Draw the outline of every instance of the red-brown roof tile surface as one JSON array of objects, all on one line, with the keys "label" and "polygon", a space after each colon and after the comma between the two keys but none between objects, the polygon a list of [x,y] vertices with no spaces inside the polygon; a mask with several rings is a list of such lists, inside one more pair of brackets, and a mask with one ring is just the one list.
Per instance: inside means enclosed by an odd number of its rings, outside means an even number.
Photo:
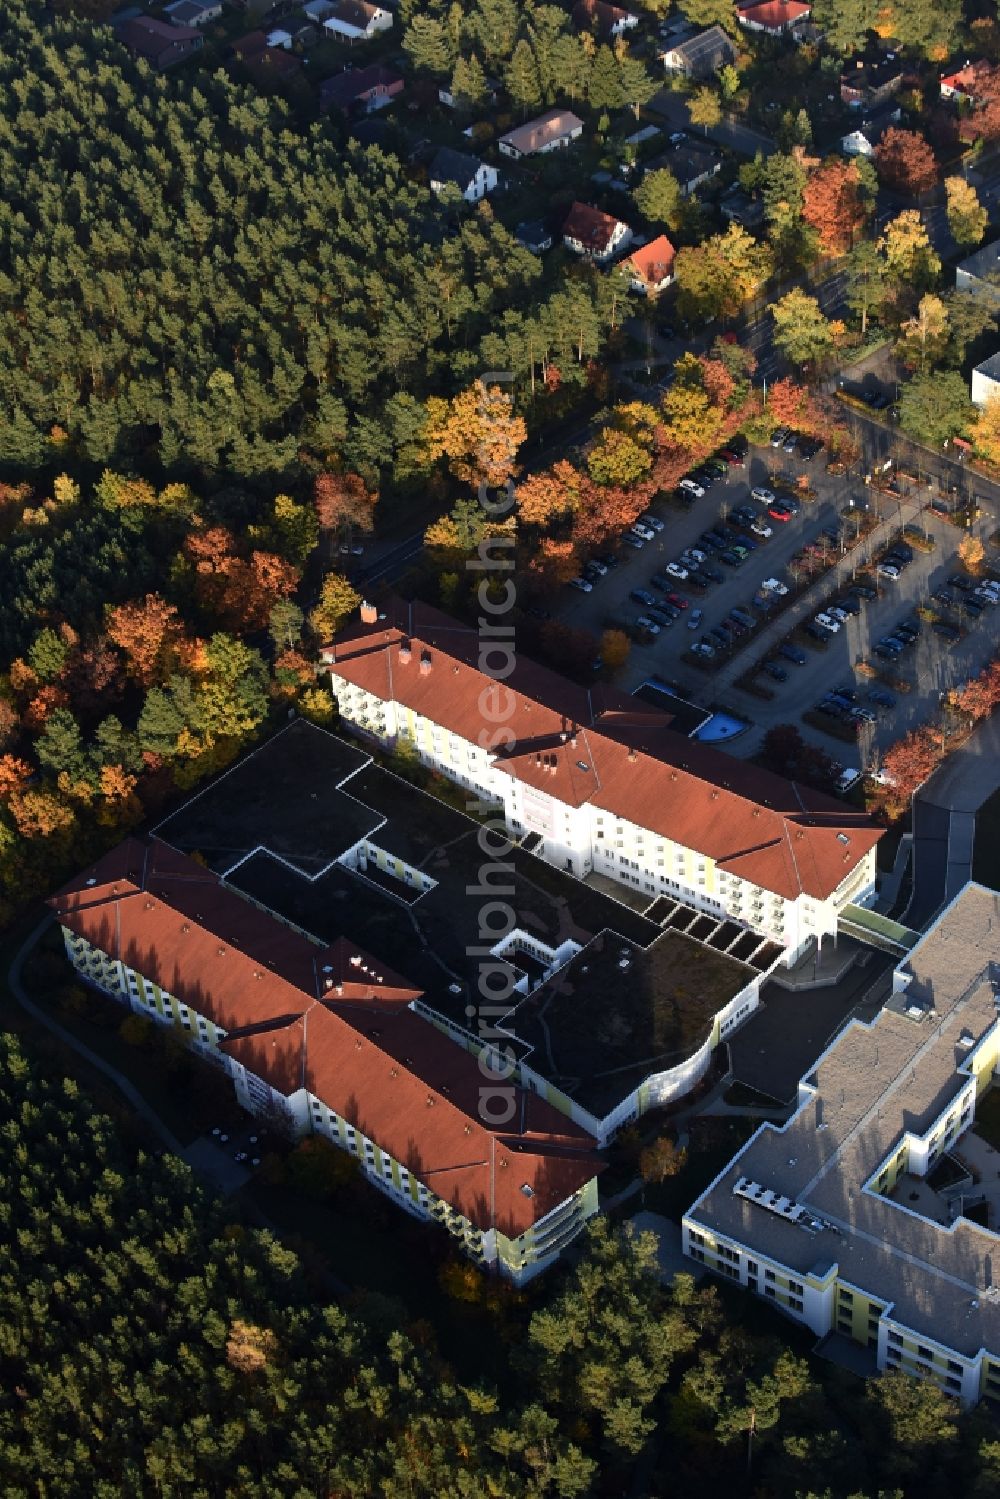
[{"label": "red-brown roof tile surface", "polygon": [[421,992],[344,937],[326,947],[315,943],[224,886],[215,874],[161,842],[129,839],[69,883],[48,902],[66,927],[138,972],[228,1032],[224,1050],[285,1095],[306,1088],[410,1169],[425,1184],[483,1229],[495,1226],[516,1237],[602,1169],[590,1136],[531,1092],[513,1087],[514,1118],[493,1129],[482,1114],[484,1080],[477,1059],[407,1007]]}]

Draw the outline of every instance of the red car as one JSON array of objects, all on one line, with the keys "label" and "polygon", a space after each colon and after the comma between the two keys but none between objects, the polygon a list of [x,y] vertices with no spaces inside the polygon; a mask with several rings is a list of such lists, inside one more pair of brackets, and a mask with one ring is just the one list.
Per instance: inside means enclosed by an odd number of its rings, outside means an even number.
[{"label": "red car", "polygon": [[794,513],[784,502],[776,501],[768,510],[768,515],[777,521],[784,523],[789,521]]},{"label": "red car", "polygon": [[685,610],[689,607],[689,600],[681,596],[675,592],[670,592],[665,595],[666,601],[674,607],[678,609]]}]

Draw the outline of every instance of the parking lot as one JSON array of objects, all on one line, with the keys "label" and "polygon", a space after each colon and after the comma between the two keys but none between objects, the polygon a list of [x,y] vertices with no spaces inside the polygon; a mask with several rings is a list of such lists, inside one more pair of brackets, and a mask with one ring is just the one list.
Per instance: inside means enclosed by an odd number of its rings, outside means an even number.
[{"label": "parking lot", "polygon": [[[863,702],[869,690],[888,690],[895,699],[893,707],[869,704],[878,716],[865,751],[886,746],[929,717],[943,692],[975,675],[1000,646],[1000,608],[986,607],[976,620],[961,610],[962,590],[951,586],[952,605],[931,597],[962,571],[957,552],[963,532],[926,508],[927,491],[907,497],[877,496],[860,482],[826,474],[823,453],[810,464],[779,451],[752,449],[745,469],[732,469],[688,510],[672,500],[653,510],[666,524],[641,550],[619,548],[619,565],[584,595],[567,587],[558,607],[561,620],[596,633],[617,621],[632,621],[647,611],[629,596],[637,588],[662,596],[650,579],[749,498],[751,488],[807,474],[816,494],[786,524],[768,520],[773,536],[759,543],[739,569],[714,566],[721,579],[702,594],[688,591],[683,580],[672,580],[673,590],[688,599],[689,608],[646,644],[635,643],[618,680],[629,691],[654,675],[676,686],[695,703],[722,706],[753,723],[752,730],[731,744],[734,754],[752,755],[771,724],[794,722],[815,707],[832,686],[849,687]],[[878,597],[862,604],[825,643],[794,634],[807,659],[801,666],[774,654],[787,629],[780,618],[770,621],[750,604],[763,579],[776,577],[790,584],[789,562],[809,544],[829,546],[823,530],[836,524],[849,535],[843,514],[866,504],[883,519],[880,531],[844,555],[812,582],[788,616],[787,631],[800,616],[811,621],[824,605],[840,598],[859,574],[868,578],[890,532],[913,520],[937,543],[930,553],[917,552],[897,579],[878,578]],[[719,672],[702,670],[689,654],[691,645],[726,618],[734,607],[753,612],[762,623],[737,639]],[[966,633],[951,644],[924,621],[914,642],[892,659],[881,660],[873,654],[879,641],[927,604]],[[788,677],[783,681],[759,678],[774,695],[766,701],[739,690],[736,679],[763,657],[780,662]],[[802,732],[844,763],[857,763],[858,749],[837,731],[812,722]],[[855,673],[862,660],[912,685],[907,693]],[[984,513],[972,530],[984,538],[995,528],[995,517]],[[686,627],[695,608],[704,612],[696,632]]]}]

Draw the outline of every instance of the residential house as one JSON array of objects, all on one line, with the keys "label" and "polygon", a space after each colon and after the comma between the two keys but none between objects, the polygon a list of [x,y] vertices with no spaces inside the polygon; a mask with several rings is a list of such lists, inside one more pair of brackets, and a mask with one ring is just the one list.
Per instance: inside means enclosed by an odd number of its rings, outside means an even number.
[{"label": "residential house", "polygon": [[630,273],[632,289],[646,295],[656,295],[670,285],[674,278],[673,269],[676,252],[666,235],[661,235],[631,254],[623,264]]},{"label": "residential house", "polygon": [[172,25],[188,27],[199,27],[221,17],[223,8],[220,0],[175,0],[163,8],[165,13]]},{"label": "residential house", "polygon": [[972,253],[956,267],[956,289],[969,292],[995,300],[1000,307],[1000,240],[995,240]]},{"label": "residential house", "polygon": [[315,24],[319,26],[331,15],[336,7],[336,0],[307,0],[302,9],[304,14]]},{"label": "residential house", "polygon": [[841,151],[848,156],[860,155],[870,157],[888,129],[899,122],[901,115],[901,109],[890,101],[867,113],[841,140]]},{"label": "residential house", "polygon": [[577,30],[592,32],[605,41],[622,36],[625,32],[639,26],[638,16],[604,0],[578,0],[572,11],[572,21]]},{"label": "residential house", "polygon": [[392,11],[364,0],[339,0],[323,20],[323,27],[331,35],[353,42],[370,40],[381,32],[391,29],[394,23],[394,15]]},{"label": "residential house", "polygon": [[203,48],[204,40],[198,28],[172,24],[143,15],[125,21],[117,29],[117,35],[132,55],[149,63],[155,71],[161,72],[181,62]]},{"label": "residential house", "polygon": [[515,738],[509,749],[492,753],[480,744],[477,702],[492,680],[479,668],[477,632],[424,605],[397,602],[369,609],[322,651],[343,726],[390,748],[404,734],[423,763],[503,809],[506,830],[556,867],[582,877],[595,870],[652,897],[662,893],[768,936],[795,956],[809,940],[835,937],[841,911],[874,896],[876,829],[871,820],[828,798],[684,737],[663,714],[638,713],[636,701],[602,688],[582,690],[518,654],[516,669],[504,682],[511,712],[505,723]]},{"label": "residential house", "polygon": [[722,164],[721,156],[709,145],[696,142],[688,138],[668,152],[648,164],[647,171],[663,166],[670,170],[677,180],[683,196],[688,197],[702,185],[720,172]]},{"label": "residential house", "polygon": [[298,74],[302,66],[302,59],[279,46],[268,45],[267,35],[258,29],[235,41],[231,48],[231,65],[243,70],[258,85],[265,86],[272,83],[284,83]]},{"label": "residential house", "polygon": [[515,236],[520,244],[535,254],[541,254],[550,249],[554,238],[543,220],[533,220],[519,223],[515,230]]},{"label": "residential house", "polygon": [[995,71],[995,66],[984,60],[977,60],[973,62],[968,61],[960,68],[942,77],[940,83],[940,94],[943,99],[952,100],[961,105],[974,106],[982,102],[980,81],[991,76]]},{"label": "residential house", "polygon": [[971,376],[971,401],[981,408],[1000,395],[1000,351],[975,367]]},{"label": "residential house", "polygon": [[760,3],[737,6],[737,17],[740,25],[749,30],[762,32],[775,37],[787,34],[793,34],[798,26],[807,21],[811,13],[811,5],[799,0],[760,0]]},{"label": "residential house", "polygon": [[665,69],[696,80],[704,80],[715,75],[723,65],[735,63],[736,50],[732,40],[720,26],[713,26],[692,37],[672,44],[661,55]]},{"label": "residential house", "polygon": [[583,133],[583,121],[570,111],[556,108],[500,137],[497,144],[501,153],[516,159],[566,148]]},{"label": "residential house", "polygon": [[498,181],[497,168],[473,156],[442,146],[435,155],[430,167],[429,176],[431,190],[436,194],[440,194],[448,183],[457,187],[466,201],[471,203],[480,200],[496,188]]},{"label": "residential house", "polygon": [[626,248],[632,239],[632,230],[627,223],[590,205],[579,202],[574,202],[563,226],[563,242],[568,249],[598,264],[605,264],[620,250]]},{"label": "residential house", "polygon": [[891,993],[874,1020],[851,1020],[799,1082],[796,1111],[785,1124],[762,1126],[683,1216],[683,1249],[695,1262],[758,1296],[819,1339],[834,1334],[857,1343],[872,1372],[898,1371],[927,1380],[968,1408],[984,1399],[1000,1405],[1000,1239],[996,1224],[996,1154],[976,1126],[977,1111],[995,1085],[1000,1067],[997,966],[1000,895],[968,883],[924,934],[904,933]]},{"label": "residential house", "polygon": [[859,55],[846,62],[840,76],[840,91],[842,102],[854,109],[870,110],[885,102],[901,88],[904,78],[904,68],[898,53],[891,51]]},{"label": "residential house", "polygon": [[[483,107],[494,107],[498,102],[504,86],[500,80],[492,77],[486,77],[484,85],[484,92],[481,99],[477,103]],[[443,85],[438,88],[438,99],[440,103],[449,108],[455,108],[455,100],[448,86]]]},{"label": "residential house", "polygon": [[347,70],[326,80],[320,85],[319,102],[321,110],[326,111],[335,109],[344,114],[371,114],[387,106],[404,91],[404,79],[400,74],[381,64],[372,64],[363,68]]},{"label": "residential house", "polygon": [[758,196],[751,196],[735,185],[719,199],[719,208],[727,222],[735,223],[746,229],[755,229],[763,223],[765,211],[763,200]]},{"label": "residential house", "polygon": [[303,50],[312,45],[318,40],[319,33],[311,22],[288,21],[284,26],[276,28],[267,34],[266,39],[267,46],[287,51],[291,51],[296,48]]}]

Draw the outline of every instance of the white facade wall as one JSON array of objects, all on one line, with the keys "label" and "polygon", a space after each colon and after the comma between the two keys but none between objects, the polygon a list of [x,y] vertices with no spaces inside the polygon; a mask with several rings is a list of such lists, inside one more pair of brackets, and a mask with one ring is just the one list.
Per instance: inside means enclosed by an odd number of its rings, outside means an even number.
[{"label": "white facade wall", "polygon": [[[802,894],[792,900],[765,889],[720,866],[710,857],[588,803],[575,807],[559,799],[557,771],[551,793],[492,767],[492,749],[478,746],[394,701],[386,701],[345,681],[332,667],[331,684],[344,723],[389,744],[403,735],[413,743],[422,762],[490,801],[502,803],[507,829],[516,838],[538,833],[542,841],[534,850],[550,863],[581,878],[595,871],[650,896],[670,895],[719,918],[728,917],[781,945],[789,955],[797,955],[809,938],[835,937],[839,912],[847,902],[863,903],[875,890],[876,856],[873,848],[848,873],[838,890],[824,902]],[[415,657],[403,670],[420,670]]]}]

